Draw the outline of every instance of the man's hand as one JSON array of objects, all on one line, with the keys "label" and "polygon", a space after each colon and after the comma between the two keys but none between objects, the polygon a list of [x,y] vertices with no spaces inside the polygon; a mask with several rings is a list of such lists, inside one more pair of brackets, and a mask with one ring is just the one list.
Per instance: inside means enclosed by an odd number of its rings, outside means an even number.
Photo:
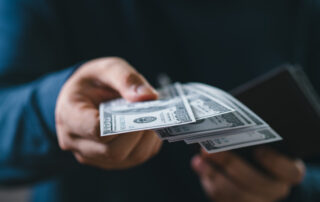
[{"label": "man's hand", "polygon": [[264,148],[260,148],[256,150],[255,156],[259,163],[264,167],[268,174],[257,170],[238,156],[230,152],[225,152],[214,154],[208,154],[203,151],[201,155],[195,156],[192,160],[192,167],[197,172],[200,177],[202,185],[208,196],[213,200],[219,202],[270,202],[285,198],[289,194],[291,186],[299,183],[302,181],[305,171],[305,166],[301,160],[292,160],[270,149]]},{"label": "man's hand", "polygon": [[160,149],[162,142],[153,131],[144,131],[105,137],[100,137],[100,130],[98,106],[100,102],[116,98],[120,96],[130,101],[139,101],[157,99],[157,93],[139,73],[126,62],[119,58],[101,58],[86,63],[79,68],[69,79],[63,87],[58,97],[56,108],[56,126],[59,144],[62,150],[71,150],[80,163],[87,164],[105,169],[122,169],[129,168],[144,162],[156,154]]}]

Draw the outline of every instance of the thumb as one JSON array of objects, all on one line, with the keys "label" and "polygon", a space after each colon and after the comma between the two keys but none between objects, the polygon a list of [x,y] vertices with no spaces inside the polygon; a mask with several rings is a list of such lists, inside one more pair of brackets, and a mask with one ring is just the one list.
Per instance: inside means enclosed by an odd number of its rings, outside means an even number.
[{"label": "thumb", "polygon": [[157,99],[158,95],[154,88],[148,83],[144,77],[140,74],[129,64],[121,58],[104,58],[102,64],[96,66],[98,71],[95,71],[95,77],[101,82],[109,87],[113,88],[115,90],[125,99],[133,102],[140,101]]}]

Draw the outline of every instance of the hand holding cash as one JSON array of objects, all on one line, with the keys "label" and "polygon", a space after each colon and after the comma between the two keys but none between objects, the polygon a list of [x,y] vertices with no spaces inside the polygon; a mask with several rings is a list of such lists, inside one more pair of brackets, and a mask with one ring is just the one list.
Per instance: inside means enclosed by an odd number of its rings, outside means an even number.
[{"label": "hand holding cash", "polygon": [[56,128],[60,147],[64,150],[72,151],[75,157],[80,163],[87,164],[105,169],[123,169],[135,166],[147,160],[156,154],[160,149],[162,142],[152,130],[135,132],[128,134],[124,134],[101,138],[99,130],[99,114],[98,107],[101,102],[107,100],[111,100],[117,97],[121,96],[130,101],[142,101],[157,98],[157,94],[144,78],[139,74],[126,62],[118,58],[101,58],[83,64],[67,81],[60,92],[56,106]]},{"label": "hand holding cash", "polygon": [[100,104],[100,116],[101,136],[107,136],[136,131],[150,130],[151,129],[155,130],[161,139],[171,142],[180,141],[184,140],[187,144],[198,143],[209,153],[213,153],[238,148],[281,140],[281,137],[266,123],[253,112],[229,94],[217,88],[203,84],[197,83],[177,84],[167,86],[159,90],[159,99],[154,101],[150,101],[134,103],[119,99]]}]

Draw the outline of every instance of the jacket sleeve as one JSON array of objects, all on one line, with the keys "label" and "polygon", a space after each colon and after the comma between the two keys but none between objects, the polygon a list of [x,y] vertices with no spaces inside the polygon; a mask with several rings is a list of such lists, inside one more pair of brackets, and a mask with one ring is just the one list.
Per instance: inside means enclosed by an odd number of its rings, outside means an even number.
[{"label": "jacket sleeve", "polygon": [[73,67],[59,72],[51,74],[30,83],[7,87],[0,89],[0,182],[7,184],[26,183],[56,174],[56,172],[60,171],[69,165],[68,161],[72,161],[72,157],[59,150],[55,133],[55,126],[54,115],[56,99],[61,87],[73,70]]},{"label": "jacket sleeve", "polygon": [[[59,29],[59,25],[56,21],[53,10],[48,9],[44,3],[48,1],[5,0],[0,2],[0,184],[16,184],[32,182],[55,174],[71,165],[75,162],[70,153],[61,151],[58,147],[55,128],[55,119],[54,115],[56,99],[62,86],[78,65],[73,66],[71,62],[64,59],[68,57],[67,46],[63,41]],[[70,67],[64,68],[67,63]]]}]

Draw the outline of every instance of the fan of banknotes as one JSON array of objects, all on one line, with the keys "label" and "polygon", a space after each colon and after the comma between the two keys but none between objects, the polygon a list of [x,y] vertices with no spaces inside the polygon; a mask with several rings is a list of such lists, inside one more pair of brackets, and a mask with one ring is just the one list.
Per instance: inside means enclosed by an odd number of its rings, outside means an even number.
[{"label": "fan of banknotes", "polygon": [[161,139],[166,140],[170,142],[183,141],[188,144],[199,143],[207,152],[212,153],[223,151],[281,140],[282,138],[265,122],[258,116],[234,97],[222,90],[202,83],[190,83],[184,84],[177,83],[158,89],[159,95],[159,100],[132,103],[122,99],[118,99],[100,104],[100,114],[101,136],[106,136],[131,132],[145,130],[155,130]]}]

